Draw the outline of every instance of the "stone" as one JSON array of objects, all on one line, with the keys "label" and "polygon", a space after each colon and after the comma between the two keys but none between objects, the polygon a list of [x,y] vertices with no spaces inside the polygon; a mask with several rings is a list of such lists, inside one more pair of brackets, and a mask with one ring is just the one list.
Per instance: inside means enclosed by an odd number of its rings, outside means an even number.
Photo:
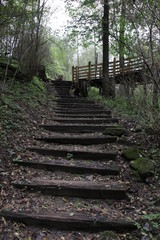
[{"label": "stone", "polygon": [[139,157],[139,158],[133,161],[131,161],[131,164],[130,162],[132,168],[137,171],[140,176],[143,177],[147,177],[151,175],[153,175],[154,171],[154,167],[152,163],[151,164],[150,160],[142,157]]},{"label": "stone", "polygon": [[135,131],[137,133],[142,132],[142,128],[140,126],[136,126]]},{"label": "stone", "polygon": [[124,135],[125,131],[125,129],[119,126],[113,126],[115,127],[107,128],[105,129],[103,134],[106,135],[116,136],[120,136]]},{"label": "stone", "polygon": [[122,156],[123,156],[128,160],[135,160],[140,157],[140,155],[139,151],[137,147],[131,147],[133,148],[129,148],[123,151]]}]

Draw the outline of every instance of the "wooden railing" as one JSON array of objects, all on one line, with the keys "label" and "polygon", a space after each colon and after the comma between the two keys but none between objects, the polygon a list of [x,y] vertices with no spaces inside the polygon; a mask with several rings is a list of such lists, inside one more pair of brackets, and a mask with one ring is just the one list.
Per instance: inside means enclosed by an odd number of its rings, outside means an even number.
[{"label": "wooden railing", "polygon": [[[103,65],[102,63],[98,64],[91,64],[91,62],[89,62],[87,66],[80,66],[72,67],[72,82],[79,82],[79,80],[89,80],[87,81],[96,80],[101,80],[103,77]],[[129,59],[131,58],[124,59],[124,64],[122,69],[120,66],[120,61],[115,59],[114,57],[114,61],[109,63],[109,77],[113,77],[115,78],[116,76],[125,74],[142,70],[144,66],[143,59],[139,58]]]}]

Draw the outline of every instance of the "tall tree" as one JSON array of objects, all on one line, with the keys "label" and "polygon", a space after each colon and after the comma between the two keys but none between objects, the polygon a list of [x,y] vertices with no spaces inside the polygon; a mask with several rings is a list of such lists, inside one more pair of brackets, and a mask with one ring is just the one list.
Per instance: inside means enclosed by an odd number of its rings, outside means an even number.
[{"label": "tall tree", "polygon": [[103,23],[102,21],[103,27],[103,72],[102,89],[102,93],[106,98],[110,97],[114,98],[115,96],[115,87],[114,78],[110,78],[109,75],[109,0],[104,0],[104,10]]},{"label": "tall tree", "polygon": [[102,89],[102,93],[105,97],[109,97],[110,95],[110,86],[111,88],[109,81],[109,4],[108,0],[104,0],[104,14],[102,22],[103,26],[103,72]]}]

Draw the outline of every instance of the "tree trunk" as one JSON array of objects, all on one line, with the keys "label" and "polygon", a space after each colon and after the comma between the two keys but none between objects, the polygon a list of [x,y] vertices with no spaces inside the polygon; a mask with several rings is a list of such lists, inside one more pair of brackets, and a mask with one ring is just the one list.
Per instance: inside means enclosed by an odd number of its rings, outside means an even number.
[{"label": "tree trunk", "polygon": [[[125,11],[126,13],[125,4],[125,0],[122,0],[121,12],[120,21],[120,25],[119,42],[119,58],[121,71],[123,74],[124,62],[124,56],[125,44],[124,40],[125,36]],[[120,95],[126,97],[130,97],[126,94],[128,94],[129,90],[129,86],[124,86],[124,84],[129,84],[127,83],[122,80],[124,82],[120,82],[120,86],[119,89]],[[127,89],[128,91],[126,91]]]},{"label": "tree trunk", "polygon": [[109,97],[115,97],[115,86],[113,77],[111,81],[109,78],[109,2],[108,0],[104,0],[104,9],[103,26],[103,72],[102,89],[102,93],[106,98]]}]

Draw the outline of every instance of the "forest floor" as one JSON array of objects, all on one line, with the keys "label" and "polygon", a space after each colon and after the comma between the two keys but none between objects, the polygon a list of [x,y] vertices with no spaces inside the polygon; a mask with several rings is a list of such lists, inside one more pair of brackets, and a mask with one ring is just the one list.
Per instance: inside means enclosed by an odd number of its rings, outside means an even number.
[{"label": "forest floor", "polygon": [[[54,116],[54,109],[55,105],[54,90],[50,84],[46,83],[47,92],[45,101],[33,98],[34,103],[33,105],[19,98],[14,101],[12,107],[8,107],[7,103],[3,103],[3,110],[6,106],[7,120],[1,115],[0,124],[1,137],[0,142],[0,162],[1,166],[0,173],[0,210],[27,211],[28,213],[49,212],[63,211],[76,212],[106,213],[110,216],[114,217],[121,216],[129,220],[134,220],[137,222],[138,230],[132,233],[121,234],[117,234],[105,232],[95,233],[57,231],[45,228],[29,227],[23,224],[7,221],[3,218],[0,219],[0,240],[20,240],[24,239],[29,240],[80,240],[84,239],[89,240],[100,239],[98,240],[113,239],[140,239],[144,240],[153,239],[160,239],[160,177],[156,171],[154,175],[149,177],[144,181],[130,168],[129,163],[122,156],[123,150],[133,145],[138,146],[142,155],[149,158],[154,164],[156,170],[160,156],[158,150],[158,144],[154,136],[147,133],[142,129],[138,122],[128,120],[118,116],[120,125],[124,126],[126,130],[125,143],[112,144],[112,148],[118,152],[118,160],[121,170],[120,177],[108,177],[97,175],[77,175],[60,172],[49,172],[46,170],[38,170],[25,167],[20,167],[13,164],[13,160],[24,160],[33,159],[42,160],[45,158],[25,149],[30,146],[41,146],[40,142],[35,141],[35,137],[42,136],[42,132],[48,135],[46,131],[39,128],[39,124],[48,123]],[[129,201],[126,200],[117,202],[109,200],[105,201],[97,200],[85,200],[47,196],[41,196],[41,194],[33,192],[29,194],[25,191],[15,189],[12,185],[12,182],[21,179],[37,179],[40,177],[43,179],[64,179],[68,180],[95,181],[102,182],[108,180],[124,182],[128,185],[129,191]],[[109,144],[95,145],[90,148],[100,152],[110,148]],[[63,149],[64,145],[52,144],[55,149]],[[87,147],[76,146],[76,149],[85,150]],[[69,150],[75,148],[70,145],[66,146]],[[114,210],[118,207],[119,211]],[[23,92],[21,97],[23,98]]]}]

